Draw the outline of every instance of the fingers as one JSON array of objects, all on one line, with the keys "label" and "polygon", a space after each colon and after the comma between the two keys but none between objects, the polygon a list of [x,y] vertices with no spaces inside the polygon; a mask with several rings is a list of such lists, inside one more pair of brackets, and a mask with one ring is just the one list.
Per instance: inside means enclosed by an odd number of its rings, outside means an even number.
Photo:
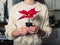
[{"label": "fingers", "polygon": [[20,32],[21,35],[26,35],[28,33],[25,31],[26,30]]},{"label": "fingers", "polygon": [[30,26],[30,30],[35,32],[35,31],[39,30],[37,29],[39,28]]},{"label": "fingers", "polygon": [[28,27],[20,27],[19,30],[18,30],[21,35],[26,35],[27,33]]},{"label": "fingers", "polygon": [[28,30],[29,34],[34,34],[34,31]]},{"label": "fingers", "polygon": [[38,32],[37,27],[33,26],[30,26],[28,32],[31,34],[37,33]]},{"label": "fingers", "polygon": [[18,30],[21,35],[25,35],[29,32],[31,34],[37,33],[38,32],[37,27],[33,26],[29,26],[31,27],[20,27],[19,30]]}]

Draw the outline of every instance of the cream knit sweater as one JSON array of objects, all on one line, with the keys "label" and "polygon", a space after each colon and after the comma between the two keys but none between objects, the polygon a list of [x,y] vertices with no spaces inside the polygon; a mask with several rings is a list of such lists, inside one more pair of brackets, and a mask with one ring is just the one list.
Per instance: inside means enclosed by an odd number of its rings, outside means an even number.
[{"label": "cream knit sweater", "polygon": [[[22,15],[22,14],[18,12],[24,10],[28,11],[33,8],[35,8],[36,11],[41,11],[39,13],[35,14],[35,16],[33,17],[37,17],[41,18],[41,20],[37,20],[38,18],[34,18],[33,21],[32,20],[31,18],[31,20],[32,24],[33,23],[40,28],[46,32],[46,35],[43,37],[42,38],[47,37],[51,34],[52,30],[49,26],[49,18],[47,17],[49,17],[48,13],[48,9],[47,9],[46,5],[42,4],[38,2],[36,2],[36,3],[32,5],[29,5],[25,4],[22,0],[21,2],[15,5],[10,9],[9,14],[9,21],[7,25],[5,26],[6,32],[5,33],[6,37],[10,40],[14,40],[14,45],[41,45],[42,42],[41,37],[40,39],[37,34],[25,36],[20,36],[15,39],[13,38],[11,34],[12,32],[13,31],[18,29],[19,27],[24,26],[25,26],[25,24],[28,20],[28,18],[23,18],[25,19],[18,20],[18,17],[19,19]],[[44,26],[43,24],[44,22]],[[43,25],[43,29],[42,27]],[[37,15],[38,15],[39,16],[37,16]],[[35,19],[35,22],[34,20]]]}]

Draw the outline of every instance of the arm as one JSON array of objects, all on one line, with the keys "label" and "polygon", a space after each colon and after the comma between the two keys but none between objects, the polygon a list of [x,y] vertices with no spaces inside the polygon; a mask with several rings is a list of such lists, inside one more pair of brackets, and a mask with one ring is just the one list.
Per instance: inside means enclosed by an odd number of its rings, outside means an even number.
[{"label": "arm", "polygon": [[40,37],[44,38],[45,37],[49,37],[50,33],[51,35],[52,30],[50,26],[49,25],[49,19],[48,10],[46,6],[45,5],[43,16],[43,22],[44,22],[42,26],[43,26],[40,30]]},{"label": "arm", "polygon": [[15,22],[16,22],[15,15],[17,15],[16,10],[13,8],[11,8],[9,14],[9,21],[7,25],[5,27],[6,31],[5,32],[6,37],[11,40],[13,39],[17,39],[15,38],[19,37],[23,35],[26,35],[27,33],[28,27],[23,26],[17,29],[17,26]]},{"label": "arm", "polygon": [[9,19],[8,23],[5,27],[5,31],[6,29],[5,33],[6,37],[11,40],[14,39],[11,34],[12,34],[13,31],[16,30],[16,26],[15,25],[13,16],[14,14],[12,7],[9,12]]}]

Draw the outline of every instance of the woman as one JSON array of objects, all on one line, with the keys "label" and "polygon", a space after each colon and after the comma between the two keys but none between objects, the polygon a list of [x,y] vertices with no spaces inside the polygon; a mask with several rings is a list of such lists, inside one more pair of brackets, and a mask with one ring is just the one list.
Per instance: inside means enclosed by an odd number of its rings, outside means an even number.
[{"label": "woman", "polygon": [[[8,39],[13,40],[14,40],[14,45],[41,45],[42,41],[41,38],[43,38],[48,37],[51,33],[51,28],[49,26],[48,11],[48,10],[46,6],[46,5],[40,3],[36,0],[24,0],[19,3],[15,5],[10,9],[9,16],[9,22],[8,23],[5,27],[6,30],[5,34]],[[32,24],[32,25],[28,27],[27,25],[26,27],[26,23],[29,21],[27,20],[30,19],[29,23],[30,21]],[[28,18],[28,17],[29,17],[30,18]]]}]

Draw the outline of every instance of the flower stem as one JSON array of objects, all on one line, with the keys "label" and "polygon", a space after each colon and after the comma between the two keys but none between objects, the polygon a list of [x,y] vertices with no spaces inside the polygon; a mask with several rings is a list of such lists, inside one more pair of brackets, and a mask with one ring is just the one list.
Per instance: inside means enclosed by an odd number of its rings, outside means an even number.
[{"label": "flower stem", "polygon": [[30,15],[28,13],[28,22],[30,22],[30,16],[29,18]]}]

